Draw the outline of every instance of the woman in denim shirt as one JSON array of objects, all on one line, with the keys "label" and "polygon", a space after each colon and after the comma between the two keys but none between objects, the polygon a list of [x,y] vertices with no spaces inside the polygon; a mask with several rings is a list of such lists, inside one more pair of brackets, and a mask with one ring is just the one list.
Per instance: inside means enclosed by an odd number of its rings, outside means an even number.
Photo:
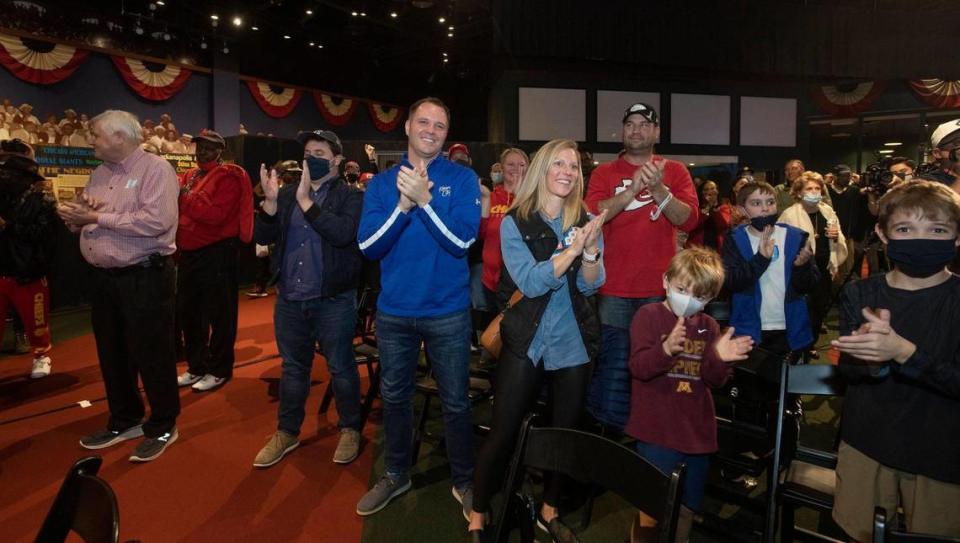
[{"label": "woman in denim shirt", "polygon": [[[491,497],[498,488],[524,416],[534,405],[544,382],[551,386],[552,427],[575,427],[581,415],[590,373],[588,365],[599,344],[599,323],[593,302],[589,299],[604,282],[601,231],[603,214],[591,220],[582,201],[583,180],[576,143],[570,140],[552,140],[537,152],[528,170],[527,177],[501,226],[501,246],[504,263],[499,285],[500,295],[509,298],[518,288],[524,296],[506,311],[501,326],[503,347],[498,367],[492,429],[479,454],[474,479],[473,512],[470,516],[470,531],[474,541],[479,540]],[[544,503],[538,514],[538,525],[556,541],[577,541],[576,535],[560,522],[556,507],[559,490],[559,477],[549,476],[545,480]]]}]

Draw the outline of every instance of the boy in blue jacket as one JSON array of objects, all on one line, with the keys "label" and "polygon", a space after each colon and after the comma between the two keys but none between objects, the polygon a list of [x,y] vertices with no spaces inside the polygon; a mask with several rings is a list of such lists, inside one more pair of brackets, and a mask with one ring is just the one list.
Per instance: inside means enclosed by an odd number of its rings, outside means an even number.
[{"label": "boy in blue jacket", "polygon": [[764,182],[749,182],[737,192],[737,203],[740,211],[751,222],[732,229],[724,245],[722,258],[725,272],[725,287],[732,295],[730,325],[740,333],[751,336],[755,344],[773,354],[779,355],[801,350],[814,342],[804,295],[817,284],[818,272],[811,257],[812,253],[804,232],[796,227],[776,223],[778,213],[775,188]]},{"label": "boy in blue jacket", "polygon": [[462,504],[465,516],[472,507],[473,456],[471,406],[468,396],[471,322],[467,253],[477,236],[480,219],[480,185],[475,173],[444,158],[441,152],[449,129],[449,109],[437,98],[425,98],[411,105],[405,127],[409,147],[400,164],[374,177],[367,187],[358,235],[360,249],[368,259],[381,261],[381,292],[377,301],[376,334],[380,353],[385,442],[385,473],[357,505],[357,514],[364,516],[378,512],[393,498],[410,489],[412,402],[420,345],[424,345],[442,401],[447,454],[451,465],[454,497]]}]

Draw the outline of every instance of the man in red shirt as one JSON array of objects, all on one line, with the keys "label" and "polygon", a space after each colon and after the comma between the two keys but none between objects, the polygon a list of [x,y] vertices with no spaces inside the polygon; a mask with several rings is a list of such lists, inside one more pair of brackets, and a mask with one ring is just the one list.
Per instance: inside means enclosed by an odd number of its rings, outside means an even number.
[{"label": "man in red shirt", "polygon": [[600,165],[592,173],[585,202],[592,213],[608,212],[603,232],[607,267],[607,281],[600,289],[599,310],[602,326],[602,344],[588,398],[588,408],[599,421],[618,430],[623,429],[630,407],[630,377],[628,362],[630,349],[629,328],[634,312],[643,305],[664,300],[663,276],[670,260],[676,252],[676,228],[688,231],[698,222],[698,199],[689,173],[683,164],[654,154],[654,146],[660,134],[658,113],[648,104],[635,103],[624,112],[622,135],[624,150],[615,161]]},{"label": "man in red shirt", "polygon": [[237,324],[238,285],[237,270],[237,253],[239,245],[252,240],[253,218],[252,183],[244,169],[236,165],[223,163],[222,156],[226,143],[215,131],[205,130],[191,139],[195,144],[198,167],[187,171],[180,177],[179,216],[177,244],[180,251],[177,294],[189,370],[178,377],[178,386],[192,385],[193,390],[199,392],[211,390],[224,384],[232,375]]}]

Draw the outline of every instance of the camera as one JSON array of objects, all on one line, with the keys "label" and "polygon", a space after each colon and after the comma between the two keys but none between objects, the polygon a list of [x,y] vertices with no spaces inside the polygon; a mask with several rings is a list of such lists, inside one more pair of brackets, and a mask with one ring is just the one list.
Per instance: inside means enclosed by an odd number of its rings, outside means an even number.
[{"label": "camera", "polygon": [[889,170],[889,165],[884,161],[880,161],[867,165],[864,171],[861,175],[861,185],[865,188],[871,189],[878,197],[883,195],[887,190],[895,174]]}]

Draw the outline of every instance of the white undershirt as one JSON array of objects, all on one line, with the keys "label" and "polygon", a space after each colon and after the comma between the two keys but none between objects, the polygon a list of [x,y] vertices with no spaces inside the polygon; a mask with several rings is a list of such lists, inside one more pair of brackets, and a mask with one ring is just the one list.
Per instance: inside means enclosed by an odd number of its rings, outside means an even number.
[{"label": "white undershirt", "polygon": [[[783,253],[786,235],[786,228],[779,226],[775,226],[773,237],[775,241],[774,251],[769,266],[760,278],[761,302],[760,318],[761,318],[761,330],[786,330],[785,309],[785,297],[786,293],[785,274],[785,267]],[[753,253],[757,253],[760,239],[759,235],[755,235],[747,228],[748,235]]]}]

